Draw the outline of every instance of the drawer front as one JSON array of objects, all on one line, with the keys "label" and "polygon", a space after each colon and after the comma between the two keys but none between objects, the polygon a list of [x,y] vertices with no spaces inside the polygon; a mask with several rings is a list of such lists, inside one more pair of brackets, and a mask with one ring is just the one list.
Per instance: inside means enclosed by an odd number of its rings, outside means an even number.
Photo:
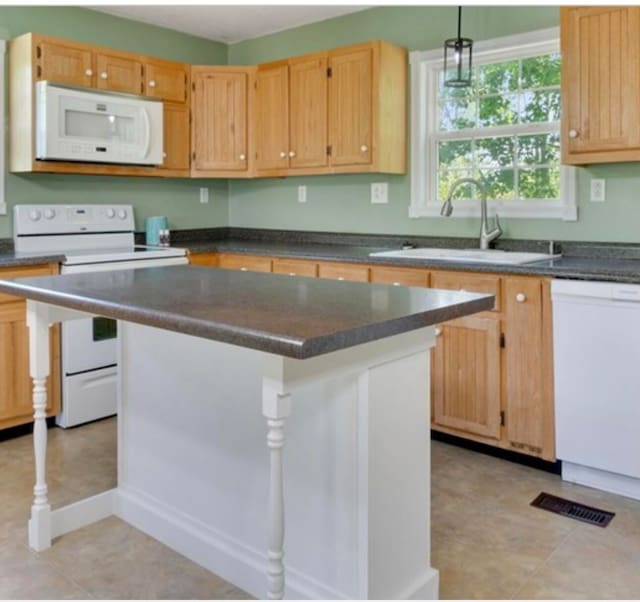
[{"label": "drawer front", "polygon": [[321,263],[319,266],[318,274],[320,278],[365,282],[369,282],[369,267],[362,265],[354,264],[332,263]]},{"label": "drawer front", "polygon": [[388,284],[398,286],[427,287],[429,282],[429,272],[425,270],[416,269],[377,267],[371,267],[371,282],[375,283]]},{"label": "drawer front", "polygon": [[[8,268],[0,269],[0,279],[9,280],[28,277],[47,276],[52,275],[57,273],[57,268],[51,265],[38,265],[36,266],[23,266],[12,268]],[[20,300],[20,298],[3,293],[0,293],[0,303],[14,302]]]},{"label": "drawer front", "polygon": [[271,258],[265,257],[246,255],[220,255],[218,259],[218,267],[225,269],[232,269],[244,271],[267,272],[271,272],[272,268],[272,262]]},{"label": "drawer front", "polygon": [[454,290],[462,290],[472,292],[477,292],[491,294],[495,296],[494,306],[492,311],[497,312],[501,311],[501,278],[495,275],[475,274],[460,272],[431,272],[431,288]]},{"label": "drawer front", "polygon": [[213,253],[200,253],[196,254],[189,254],[189,260],[190,264],[199,266],[214,267],[218,266],[218,258],[217,254]]},{"label": "drawer front", "polygon": [[273,261],[273,273],[286,274],[293,276],[301,276],[316,277],[318,273],[318,264],[312,261],[289,259],[283,259],[275,258]]}]

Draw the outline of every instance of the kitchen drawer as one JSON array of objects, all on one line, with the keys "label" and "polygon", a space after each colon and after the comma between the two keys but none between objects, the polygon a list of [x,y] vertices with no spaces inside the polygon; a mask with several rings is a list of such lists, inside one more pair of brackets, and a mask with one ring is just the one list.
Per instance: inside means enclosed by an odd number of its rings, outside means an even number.
[{"label": "kitchen drawer", "polygon": [[484,274],[461,272],[441,272],[435,271],[431,273],[431,288],[454,290],[462,290],[472,292],[477,292],[490,294],[495,296],[495,303],[492,311],[497,312],[501,311],[501,277],[490,274]]},{"label": "kitchen drawer", "polygon": [[215,253],[198,253],[196,254],[189,254],[189,261],[191,265],[203,266],[210,267],[218,267],[218,255]]},{"label": "kitchen drawer", "polygon": [[267,272],[271,272],[272,268],[272,259],[268,257],[245,255],[241,255],[221,254],[218,259],[218,267],[225,269],[232,269],[244,271]]},{"label": "kitchen drawer", "polygon": [[[28,277],[47,276],[57,274],[57,266],[51,264],[49,265],[24,266],[8,268],[0,268],[0,279],[5,279],[5,280]],[[0,303],[14,302],[21,299],[4,293],[0,293]]]},{"label": "kitchen drawer", "polygon": [[286,274],[293,276],[301,276],[316,277],[318,273],[318,264],[314,261],[291,259],[287,259],[273,258],[273,273]]},{"label": "kitchen drawer", "polygon": [[332,263],[320,263],[319,265],[318,276],[321,278],[365,282],[369,282],[369,267],[358,264]]},{"label": "kitchen drawer", "polygon": [[371,267],[371,283],[391,284],[397,286],[427,287],[429,282],[429,271],[418,269],[383,267]]}]

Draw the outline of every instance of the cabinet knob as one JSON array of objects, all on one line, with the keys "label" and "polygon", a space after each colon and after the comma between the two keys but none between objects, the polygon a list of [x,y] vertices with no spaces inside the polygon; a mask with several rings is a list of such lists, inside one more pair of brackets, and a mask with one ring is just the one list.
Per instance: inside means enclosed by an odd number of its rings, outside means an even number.
[{"label": "cabinet knob", "polygon": [[435,336],[441,336],[442,332],[442,328],[440,327],[436,327],[435,330]]},{"label": "cabinet knob", "polygon": [[293,157],[297,156],[296,155],[295,151],[290,151],[289,153],[289,157],[293,158]]},{"label": "cabinet knob", "polygon": [[296,276],[296,273],[294,272],[289,272],[288,275],[291,276]]},{"label": "cabinet knob", "polygon": [[101,79],[106,80],[108,77],[108,73],[106,72],[101,72],[100,75]]},{"label": "cabinet knob", "polygon": [[246,267],[242,267],[241,266],[240,271],[248,271],[248,268]]},{"label": "cabinet knob", "polygon": [[156,86],[157,85],[155,80],[151,80],[148,82],[148,86],[151,88],[155,88]]},{"label": "cabinet knob", "polygon": [[393,282],[392,285],[395,286],[400,286],[400,282]]},{"label": "cabinet knob", "polygon": [[85,75],[89,77],[90,77],[94,74],[93,73],[92,69],[86,69],[85,71]]},{"label": "cabinet knob", "polygon": [[162,153],[163,158],[166,158],[167,157],[167,153],[165,152]]},{"label": "cabinet knob", "polygon": [[246,155],[244,154],[240,154],[239,157],[240,160],[242,161],[246,160]]},{"label": "cabinet knob", "polygon": [[360,150],[364,153],[368,151],[369,150],[367,145],[361,145]]},{"label": "cabinet knob", "polygon": [[344,277],[338,277],[337,280],[342,281],[346,280],[345,279]]},{"label": "cabinet knob", "polygon": [[283,151],[284,152],[280,152],[280,158],[285,158],[287,157],[287,153]]},{"label": "cabinet knob", "polygon": [[568,133],[569,137],[574,139],[578,137],[578,131],[574,129],[570,129]]},{"label": "cabinet knob", "polygon": [[515,298],[517,302],[521,303],[526,301],[526,295],[523,293],[518,293]]}]

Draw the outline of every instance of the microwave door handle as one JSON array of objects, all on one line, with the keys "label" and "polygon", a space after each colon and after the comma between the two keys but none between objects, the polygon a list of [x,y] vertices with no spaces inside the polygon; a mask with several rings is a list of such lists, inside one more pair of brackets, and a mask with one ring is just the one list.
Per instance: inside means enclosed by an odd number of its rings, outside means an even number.
[{"label": "microwave door handle", "polygon": [[149,152],[150,142],[150,123],[149,116],[147,110],[143,108],[142,111],[145,132],[144,139],[144,147],[142,159],[146,158]]}]

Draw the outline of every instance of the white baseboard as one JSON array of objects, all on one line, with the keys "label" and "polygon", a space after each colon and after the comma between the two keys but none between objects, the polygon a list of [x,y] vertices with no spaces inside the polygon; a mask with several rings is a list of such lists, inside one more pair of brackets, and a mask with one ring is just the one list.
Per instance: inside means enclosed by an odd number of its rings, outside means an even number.
[{"label": "white baseboard", "polygon": [[634,499],[640,500],[640,479],[581,465],[563,461],[562,464],[562,476],[563,480],[610,492]]},{"label": "white baseboard", "polygon": [[404,600],[435,600],[439,599],[439,572],[435,569],[430,567],[425,570],[424,575],[415,583],[409,588],[395,597],[395,599]]},{"label": "white baseboard", "polygon": [[117,514],[117,510],[118,490],[115,488],[87,498],[52,511],[51,514],[51,537],[54,538],[86,526],[115,514]]},{"label": "white baseboard", "polygon": [[[255,597],[263,599],[266,594],[266,552],[249,547],[226,534],[221,533],[143,493],[127,488],[119,488],[118,513],[120,518],[198,564],[235,585]],[[346,594],[336,591],[287,566],[286,571],[286,586],[285,597],[289,599],[343,599],[350,598]]]}]

